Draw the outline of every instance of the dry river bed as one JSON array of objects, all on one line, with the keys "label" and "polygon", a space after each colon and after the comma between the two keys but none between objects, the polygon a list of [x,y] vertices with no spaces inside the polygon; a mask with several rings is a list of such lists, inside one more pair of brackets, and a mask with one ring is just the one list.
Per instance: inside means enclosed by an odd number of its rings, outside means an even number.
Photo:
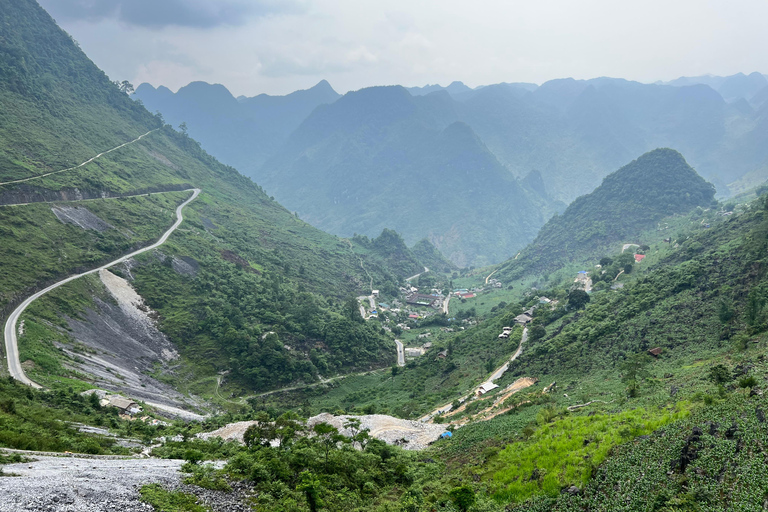
[{"label": "dry river bed", "polygon": [[196,494],[200,502],[216,511],[241,511],[250,510],[241,503],[248,489],[236,485],[232,493],[207,490],[182,484],[183,474],[178,471],[184,461],[159,459],[113,459],[78,457],[59,457],[34,455],[31,462],[4,465],[3,472],[17,476],[0,476],[0,512],[103,512],[152,511],[153,507],[140,501],[139,489],[145,484],[158,483],[168,488]]}]

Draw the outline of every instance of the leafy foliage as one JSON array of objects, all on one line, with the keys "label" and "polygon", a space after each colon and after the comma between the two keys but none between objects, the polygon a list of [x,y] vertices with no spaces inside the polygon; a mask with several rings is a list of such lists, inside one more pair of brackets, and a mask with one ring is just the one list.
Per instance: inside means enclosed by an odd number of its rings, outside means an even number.
[{"label": "leafy foliage", "polygon": [[531,272],[537,273],[555,270],[577,257],[597,256],[611,243],[627,242],[666,216],[687,212],[697,206],[708,206],[713,202],[714,187],[705,181],[690,167],[679,153],[670,149],[657,149],[646,154],[604,178],[603,183],[592,192],[573,201],[563,214],[552,217],[541,229],[535,240],[521,252],[518,258],[505,262],[496,278],[512,280]]}]

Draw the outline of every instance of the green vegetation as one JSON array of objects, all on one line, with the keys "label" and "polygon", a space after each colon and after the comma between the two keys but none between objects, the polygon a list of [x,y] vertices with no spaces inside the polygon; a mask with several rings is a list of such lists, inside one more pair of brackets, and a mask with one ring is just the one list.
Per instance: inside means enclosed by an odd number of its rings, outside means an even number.
[{"label": "green vegetation", "polygon": [[115,444],[116,440],[110,437],[81,433],[72,425],[77,424],[96,425],[113,428],[127,435],[140,437],[151,436],[157,432],[157,428],[146,425],[142,422],[133,423],[123,421],[118,417],[116,408],[100,408],[98,401],[69,390],[61,390],[54,392],[36,391],[6,377],[0,381],[0,446],[24,450],[45,451],[68,451],[93,454],[127,454],[128,450]]},{"label": "green vegetation", "polygon": [[550,272],[578,259],[599,257],[609,246],[633,241],[641,232],[653,227],[665,217],[688,212],[698,206],[713,206],[714,187],[705,181],[690,167],[679,153],[670,149],[657,149],[646,154],[604,178],[602,184],[591,193],[580,197],[571,203],[562,215],[557,215],[548,221],[531,244],[523,250],[518,258],[506,261],[494,277],[504,280],[516,280],[527,274]]},{"label": "green vegetation", "polygon": [[[353,296],[370,292],[371,282],[385,290],[396,291],[401,279],[423,268],[395,232],[386,231],[375,240],[344,240],[318,231],[269,198],[259,186],[208,155],[196,141],[166,125],[131,100],[97,68],[34,1],[2,2],[3,23],[9,26],[0,55],[0,105],[2,112],[0,182],[67,168],[154,129],[148,136],[79,168],[21,184],[0,185],[0,204],[135,194],[198,187],[204,192],[188,209],[184,223],[161,249],[137,259],[134,271],[119,268],[160,315],[159,325],[181,349],[184,375],[172,383],[210,394],[216,373],[229,371],[230,394],[316,380],[322,375],[391,364],[395,352],[379,325],[358,323],[343,305]],[[45,204],[0,207],[0,305],[4,312],[36,288],[74,272],[89,269],[156,239],[172,222],[173,209],[188,193],[173,192],[132,198],[69,202],[65,205],[86,209],[113,227],[100,232],[62,224]],[[92,305],[92,298],[80,295],[98,293],[98,284],[74,284],[33,305],[24,318],[27,329],[20,350],[47,384],[78,376],[67,370],[53,342],[67,338],[65,315],[75,319]],[[172,264],[183,257],[197,273],[181,275]]]},{"label": "green vegetation", "polygon": [[662,426],[685,417],[689,412],[686,404],[678,404],[673,410],[647,410],[640,408],[620,413],[570,417],[551,423],[546,414],[549,410],[544,408],[540,413],[541,426],[530,439],[509,446],[498,454],[492,466],[500,468],[493,473],[493,478],[502,488],[494,494],[497,500],[520,502],[538,494],[544,494],[554,498],[560,494],[561,489],[574,485],[582,487],[590,480],[593,472],[609,455],[616,446],[633,438],[650,434]]},{"label": "green vegetation", "polygon": [[208,508],[198,504],[198,500],[196,496],[180,491],[170,491],[163,488],[158,484],[149,484],[141,487],[139,491],[142,501],[151,505],[159,512],[205,512],[209,510]]},{"label": "green vegetation", "polygon": [[452,262],[446,259],[428,239],[422,239],[413,246],[411,250],[421,263],[432,271],[441,273],[448,274],[457,269],[456,265]]}]

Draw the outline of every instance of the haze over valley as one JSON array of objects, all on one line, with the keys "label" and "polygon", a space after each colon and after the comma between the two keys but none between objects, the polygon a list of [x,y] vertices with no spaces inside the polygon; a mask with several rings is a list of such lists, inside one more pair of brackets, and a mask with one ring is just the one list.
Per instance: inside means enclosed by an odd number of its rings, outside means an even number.
[{"label": "haze over valley", "polygon": [[768,492],[766,465],[768,390],[768,79],[762,2],[731,6],[583,4],[515,5],[493,1],[471,9],[452,1],[430,5],[195,0],[191,2],[0,0],[0,467],[0,512],[73,510],[415,512],[763,510]]}]

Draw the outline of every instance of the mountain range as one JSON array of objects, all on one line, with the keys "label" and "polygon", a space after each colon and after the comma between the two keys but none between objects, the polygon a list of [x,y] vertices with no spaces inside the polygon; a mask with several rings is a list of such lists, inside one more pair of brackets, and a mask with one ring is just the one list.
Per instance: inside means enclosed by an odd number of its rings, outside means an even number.
[{"label": "mountain range", "polygon": [[[721,77],[681,78],[669,83],[646,84],[613,78],[551,80],[543,84],[507,83],[471,88],[457,81],[444,88],[434,85],[416,88],[374,87],[348,93],[339,98],[325,81],[311,89],[294,93],[304,98],[265,146],[265,138],[243,125],[242,117],[265,116],[250,113],[246,98],[235,99],[220,86],[196,83],[174,93],[142,84],[134,96],[175,122],[183,121],[213,154],[238,167],[313,225],[345,237],[357,233],[375,237],[385,226],[395,228],[410,245],[425,237],[454,262],[462,266],[500,262],[524,246],[549,217],[577,197],[593,190],[608,173],[656,147],[669,147],[682,153],[698,173],[715,184],[721,196],[756,185],[768,178],[768,80],[759,73]],[[476,189],[466,183],[466,176],[481,177],[492,168],[495,176],[508,176],[522,181],[501,179],[497,193],[478,201]],[[227,108],[214,106],[213,97],[227,97]],[[534,190],[527,184],[530,173],[540,177]],[[290,95],[281,98],[284,106],[295,102]],[[462,150],[446,151],[446,141]],[[490,204],[504,208],[493,216]],[[232,150],[225,150],[226,141],[236,141]],[[189,88],[198,91],[193,105]]]}]

